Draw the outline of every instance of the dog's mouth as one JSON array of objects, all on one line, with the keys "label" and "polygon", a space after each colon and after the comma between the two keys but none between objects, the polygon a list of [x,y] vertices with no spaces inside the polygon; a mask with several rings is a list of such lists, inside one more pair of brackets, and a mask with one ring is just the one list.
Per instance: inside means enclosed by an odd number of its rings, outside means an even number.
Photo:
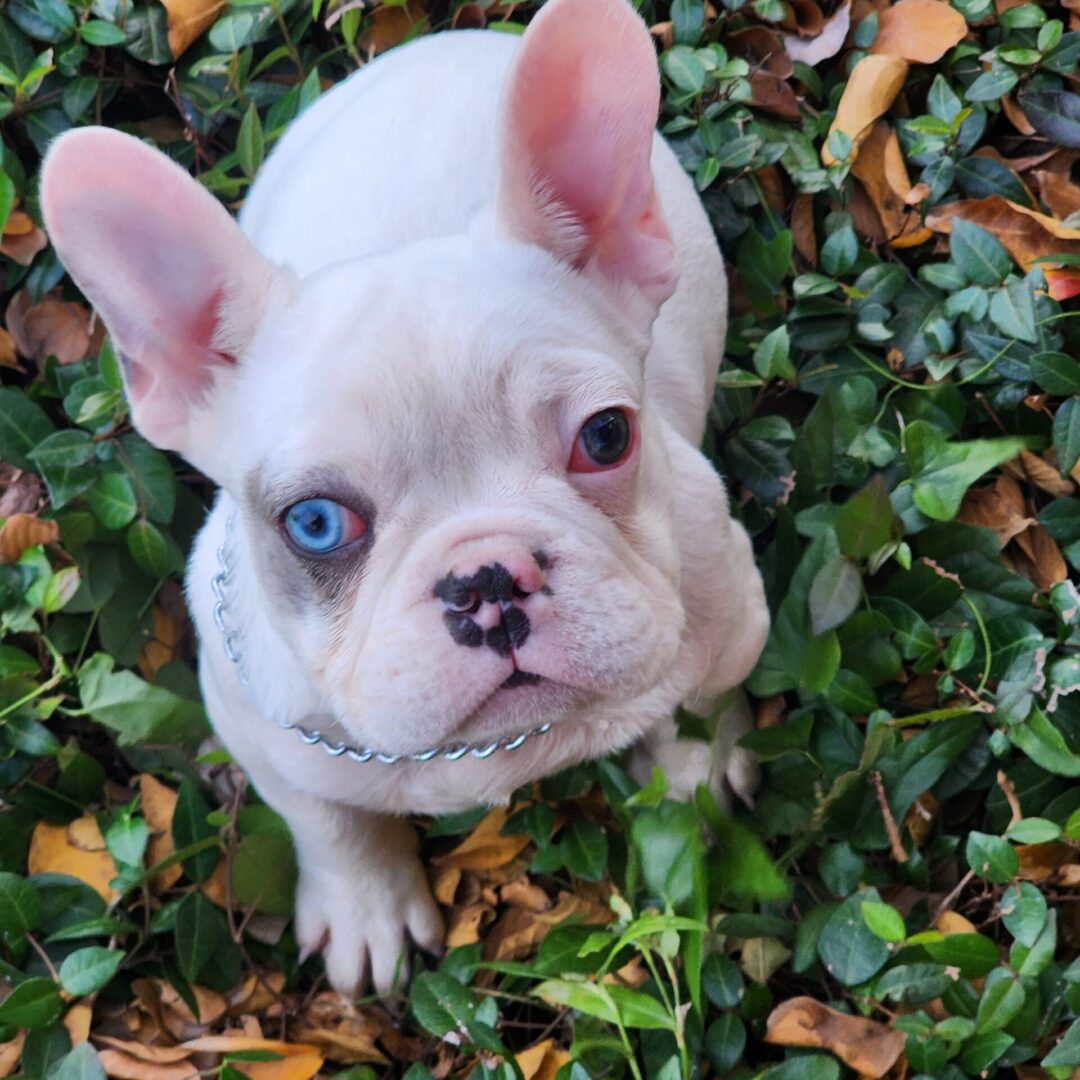
[{"label": "dog's mouth", "polygon": [[510,689],[522,686],[538,684],[543,681],[543,676],[538,674],[518,669],[515,669],[509,677],[500,685],[499,689]]}]

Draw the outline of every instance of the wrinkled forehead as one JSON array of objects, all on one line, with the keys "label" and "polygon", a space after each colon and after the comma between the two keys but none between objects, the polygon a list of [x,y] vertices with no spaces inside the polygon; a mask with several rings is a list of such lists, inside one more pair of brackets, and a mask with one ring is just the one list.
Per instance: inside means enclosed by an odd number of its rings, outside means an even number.
[{"label": "wrinkled forehead", "polygon": [[377,260],[325,272],[301,284],[290,306],[269,316],[252,350],[241,380],[243,442],[261,459],[291,473],[329,465],[347,469],[353,461],[398,487],[416,470],[465,469],[479,457],[512,457],[533,451],[537,431],[568,418],[582,418],[610,404],[639,404],[643,346],[583,290],[580,279],[563,271],[542,253],[509,250],[498,261],[448,257],[411,260]]}]

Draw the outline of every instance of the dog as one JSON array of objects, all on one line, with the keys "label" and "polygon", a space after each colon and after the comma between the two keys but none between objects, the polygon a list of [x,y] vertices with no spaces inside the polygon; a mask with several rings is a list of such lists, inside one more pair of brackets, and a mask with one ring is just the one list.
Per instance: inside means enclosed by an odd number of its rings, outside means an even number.
[{"label": "dog", "polygon": [[655,52],[648,30],[624,0],[549,0],[521,38],[486,30],[429,36],[384,55],[317,101],[285,133],[249,192],[238,222],[178,165],[131,136],[98,127],[69,131],[53,142],[43,167],[41,202],[47,231],[70,275],[103,318],[121,359],[133,423],[153,444],[180,453],[222,488],[190,558],[186,590],[200,637],[200,683],[215,732],[293,833],[299,866],[294,928],[304,955],[322,949],[330,982],[345,993],[393,987],[408,940],[439,951],[444,932],[404,813],[438,813],[506,802],[522,783],[632,745],[635,776],[663,767],[677,796],[722,780],[745,795],[754,783],[751,758],[733,745],[742,724],[723,718],[716,747],[678,737],[672,716],[679,703],[706,714],[751,671],[767,634],[768,612],[746,532],[731,518],[723,483],[699,450],[727,326],[724,261],[691,181],[655,128],[660,94]]}]

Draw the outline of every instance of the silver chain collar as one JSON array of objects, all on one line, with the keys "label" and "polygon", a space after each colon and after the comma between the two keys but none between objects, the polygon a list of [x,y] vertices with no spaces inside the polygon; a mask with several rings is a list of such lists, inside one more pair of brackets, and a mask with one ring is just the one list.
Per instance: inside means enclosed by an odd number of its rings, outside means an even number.
[{"label": "silver chain collar", "polygon": [[[550,722],[518,735],[506,737],[484,744],[463,743],[435,747],[415,754],[401,755],[388,754],[366,747],[352,746],[344,742],[332,742],[319,731],[282,718],[275,718],[282,729],[295,731],[302,742],[310,746],[319,746],[331,757],[344,756],[358,763],[374,761],[387,765],[403,762],[424,762],[439,758],[454,762],[468,756],[478,760],[486,759],[499,750],[514,751],[531,738],[546,734],[551,728]],[[250,684],[239,645],[239,631],[230,628],[227,621],[228,609],[226,590],[231,580],[236,563],[234,540],[236,513],[235,509],[226,519],[226,538],[216,552],[220,570],[211,578],[211,586],[216,600],[213,610],[214,621],[221,634],[226,658],[234,665],[239,683],[246,689]]]}]

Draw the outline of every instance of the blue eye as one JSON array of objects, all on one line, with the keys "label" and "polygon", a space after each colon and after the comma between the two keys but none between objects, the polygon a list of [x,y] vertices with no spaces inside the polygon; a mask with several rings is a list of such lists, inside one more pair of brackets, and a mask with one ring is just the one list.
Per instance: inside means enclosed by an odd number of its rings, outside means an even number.
[{"label": "blue eye", "polygon": [[286,511],[284,519],[285,528],[292,542],[304,552],[314,554],[327,554],[361,537],[367,530],[366,522],[352,511],[328,498],[313,498],[295,504]]}]

